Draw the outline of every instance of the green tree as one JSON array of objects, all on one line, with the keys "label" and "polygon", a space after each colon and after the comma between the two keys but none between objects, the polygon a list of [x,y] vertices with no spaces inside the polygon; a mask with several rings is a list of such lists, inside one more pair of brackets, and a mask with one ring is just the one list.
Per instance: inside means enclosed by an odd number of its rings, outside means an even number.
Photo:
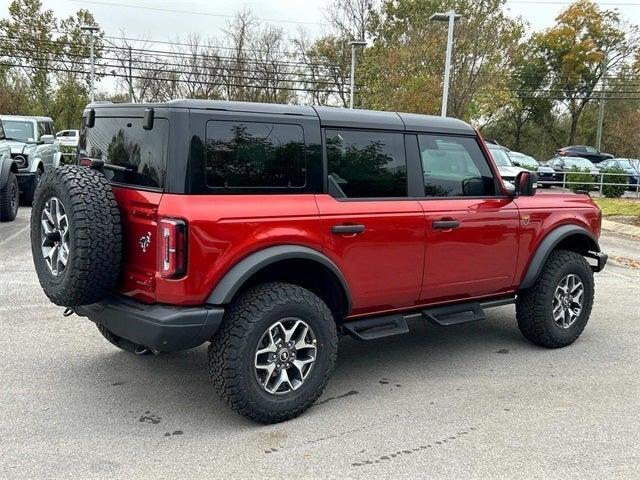
[{"label": "green tree", "polygon": [[[13,65],[12,75],[22,77],[21,84],[27,84],[30,98],[29,105],[23,105],[24,110],[43,115],[50,115],[56,86],[81,79],[87,83],[89,48],[86,37],[79,25],[88,24],[95,25],[95,19],[87,10],[80,10],[74,15],[61,21],[56,18],[52,10],[43,8],[41,0],[14,0],[9,7],[9,18],[0,19],[0,58]],[[98,34],[95,52],[99,58],[102,43]]]},{"label": "green tree", "polygon": [[557,16],[555,25],[544,32],[535,35],[533,39],[544,59],[548,73],[549,93],[564,103],[570,115],[570,123],[568,137],[569,144],[575,143],[580,117],[594,95],[594,91],[599,83],[605,71],[605,58],[610,72],[615,72],[629,60],[633,53],[636,28],[626,26],[617,11],[600,9],[592,0],[579,0]]},{"label": "green tree", "polygon": [[440,107],[447,29],[445,25],[428,20],[433,13],[452,8],[463,16],[455,25],[455,44],[450,95],[449,115],[467,119],[476,119],[493,115],[509,98],[508,82],[511,59],[516,52],[523,33],[522,22],[507,17],[504,12],[505,0],[486,0],[481,2],[470,0],[457,0],[452,2],[440,0],[386,0],[378,10],[373,13],[370,25],[371,46],[366,52],[361,74],[366,86],[363,93],[368,106],[388,110],[403,110],[424,113],[437,113]]}]

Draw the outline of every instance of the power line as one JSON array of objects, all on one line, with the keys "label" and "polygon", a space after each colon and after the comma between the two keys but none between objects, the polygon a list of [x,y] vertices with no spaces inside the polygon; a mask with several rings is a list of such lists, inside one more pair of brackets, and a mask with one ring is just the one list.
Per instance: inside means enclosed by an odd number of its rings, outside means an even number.
[{"label": "power line", "polygon": [[[255,64],[266,61],[270,62],[274,65],[282,66],[301,67],[319,67],[334,68],[337,66],[329,62],[313,62],[272,60],[266,59],[256,59],[248,57],[237,58],[229,56],[198,53],[197,57],[215,60],[219,59],[224,60],[236,61],[240,60],[244,63]],[[159,56],[174,58],[189,58],[195,55],[192,53],[139,48],[132,48],[133,53],[146,54],[153,53]],[[113,45],[103,45],[101,50],[110,51],[128,51],[129,47],[121,47]],[[37,40],[33,39],[30,43],[34,43],[40,45],[51,45],[60,46],[60,43],[53,40]],[[0,34],[0,38],[11,40],[21,40],[21,39]],[[86,46],[83,44],[74,43],[67,42],[66,45],[71,46]]]},{"label": "power line", "polygon": [[[297,91],[309,93],[337,93],[335,94],[345,93],[344,91],[331,89],[317,89],[289,87],[279,87],[259,85],[252,85],[232,83],[225,83],[183,79],[175,78],[151,77],[138,75],[129,76],[125,74],[113,75],[118,78],[127,78],[158,81],[160,82],[181,83],[211,86],[228,87],[252,89],[272,89],[286,91]],[[59,72],[75,73],[77,74],[88,75],[89,71],[55,67],[41,67],[25,65],[18,65],[10,63],[0,62],[0,66],[12,67],[21,66],[19,67]]]},{"label": "power line", "polygon": [[[249,73],[256,74],[266,74],[279,77],[294,77],[292,78],[281,78],[281,80],[296,81],[311,83],[324,83],[334,84],[336,79],[325,74],[312,73],[296,70],[284,70],[245,68],[238,67],[233,64],[220,63],[211,65],[202,65],[183,63],[175,63],[167,61],[160,61],[156,56],[154,60],[143,59],[143,60],[132,58],[132,68],[136,70],[147,70],[151,71],[159,68],[164,71],[168,67],[194,68],[216,70],[227,72],[238,72],[241,74]],[[112,58],[103,56],[99,59],[115,63],[97,63],[97,65],[106,68],[129,68],[125,63],[129,62],[129,57],[116,57]],[[43,52],[33,49],[20,48],[13,51],[19,55],[10,54],[9,56],[18,59],[18,57],[27,60],[41,61],[49,59],[32,56]],[[78,54],[69,54],[64,56],[76,59],[86,60],[86,56]],[[62,63],[84,63],[78,60],[58,60]],[[184,60],[198,59],[200,57],[194,56],[190,56]],[[142,66],[133,66],[137,64]]]},{"label": "power line", "polygon": [[[217,17],[222,18],[237,18],[233,15],[212,13],[211,12],[191,11],[167,8],[159,7],[152,7],[140,5],[122,4],[89,0],[66,0],[73,3],[90,4],[114,7],[129,8],[145,10],[192,15]],[[254,19],[266,22],[280,23],[297,24],[304,24],[320,26],[328,26],[326,23],[280,19],[272,19],[253,17]]]}]

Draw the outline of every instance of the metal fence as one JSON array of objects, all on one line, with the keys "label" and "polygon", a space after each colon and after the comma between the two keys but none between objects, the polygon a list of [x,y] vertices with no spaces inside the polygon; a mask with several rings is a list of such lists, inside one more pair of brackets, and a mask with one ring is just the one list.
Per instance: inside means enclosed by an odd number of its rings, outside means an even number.
[{"label": "metal fence", "polygon": [[[559,186],[563,188],[570,188],[571,185],[589,185],[591,190],[598,190],[601,196],[603,193],[603,187],[608,186],[625,186],[627,191],[633,192],[637,198],[640,198],[640,173],[635,174],[625,173],[611,173],[603,172],[596,174],[572,170],[566,171],[554,171],[554,177],[561,176],[563,180],[554,180],[538,179],[538,185],[542,185]],[[604,179],[605,176],[625,177],[620,179],[620,183],[605,182]],[[585,176],[585,180],[575,181],[571,181],[566,178],[570,175],[581,175]],[[636,179],[634,184],[629,181],[629,176],[634,176]],[[586,176],[590,176],[592,181],[586,180]]]}]

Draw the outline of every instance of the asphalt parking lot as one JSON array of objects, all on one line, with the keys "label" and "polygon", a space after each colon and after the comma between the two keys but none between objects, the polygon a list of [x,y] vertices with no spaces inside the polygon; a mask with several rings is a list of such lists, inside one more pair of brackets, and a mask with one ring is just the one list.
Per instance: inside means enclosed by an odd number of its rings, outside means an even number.
[{"label": "asphalt parking lot", "polygon": [[[341,339],[339,363],[331,382],[316,406],[298,419],[274,426],[258,426],[234,414],[217,399],[208,381],[205,347],[174,354],[138,357],[119,351],[104,340],[90,321],[76,316],[62,317],[62,309],[49,303],[40,289],[31,261],[28,224],[29,209],[21,208],[17,220],[0,226],[0,479],[56,478],[522,478],[640,478],[640,270],[613,261],[597,276],[595,306],[587,330],[573,346],[558,350],[546,350],[527,343],[516,328],[514,306],[490,310],[487,321],[445,329],[414,323],[411,334],[369,343]],[[602,239],[603,250],[616,257],[640,260],[640,242],[605,233]]]}]

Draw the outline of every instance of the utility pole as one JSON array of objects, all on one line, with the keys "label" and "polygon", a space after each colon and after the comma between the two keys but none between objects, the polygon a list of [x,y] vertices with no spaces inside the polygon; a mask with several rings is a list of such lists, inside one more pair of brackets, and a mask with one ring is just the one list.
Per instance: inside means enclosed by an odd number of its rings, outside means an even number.
[{"label": "utility pole", "polygon": [[363,40],[355,40],[348,43],[351,47],[351,65],[350,88],[350,109],[353,109],[354,101],[354,87],[355,81],[354,83],[355,71],[355,46],[365,46],[366,42]]},{"label": "utility pole", "polygon": [[605,99],[606,76],[607,74],[607,60],[606,55],[603,60],[603,71],[601,79],[601,87],[599,108],[598,115],[597,123],[596,144],[596,149],[600,152],[601,146],[602,134],[604,113]]},{"label": "utility pole", "polygon": [[95,70],[94,47],[94,32],[99,31],[99,27],[92,25],[85,25],[80,27],[82,31],[88,31],[90,34],[90,96],[90,100],[92,104],[95,99]]},{"label": "utility pole", "polygon": [[446,54],[443,89],[443,94],[441,110],[441,117],[447,117],[447,111],[449,88],[450,79],[451,61],[453,45],[454,21],[462,17],[460,14],[456,14],[454,10],[449,10],[448,12],[442,13],[436,13],[431,16],[429,20],[448,22],[448,30]]},{"label": "utility pole", "polygon": [[133,89],[132,80],[133,82],[132,73],[132,47],[128,45],[128,72],[129,80],[128,85],[129,83],[129,103],[133,103]]}]

